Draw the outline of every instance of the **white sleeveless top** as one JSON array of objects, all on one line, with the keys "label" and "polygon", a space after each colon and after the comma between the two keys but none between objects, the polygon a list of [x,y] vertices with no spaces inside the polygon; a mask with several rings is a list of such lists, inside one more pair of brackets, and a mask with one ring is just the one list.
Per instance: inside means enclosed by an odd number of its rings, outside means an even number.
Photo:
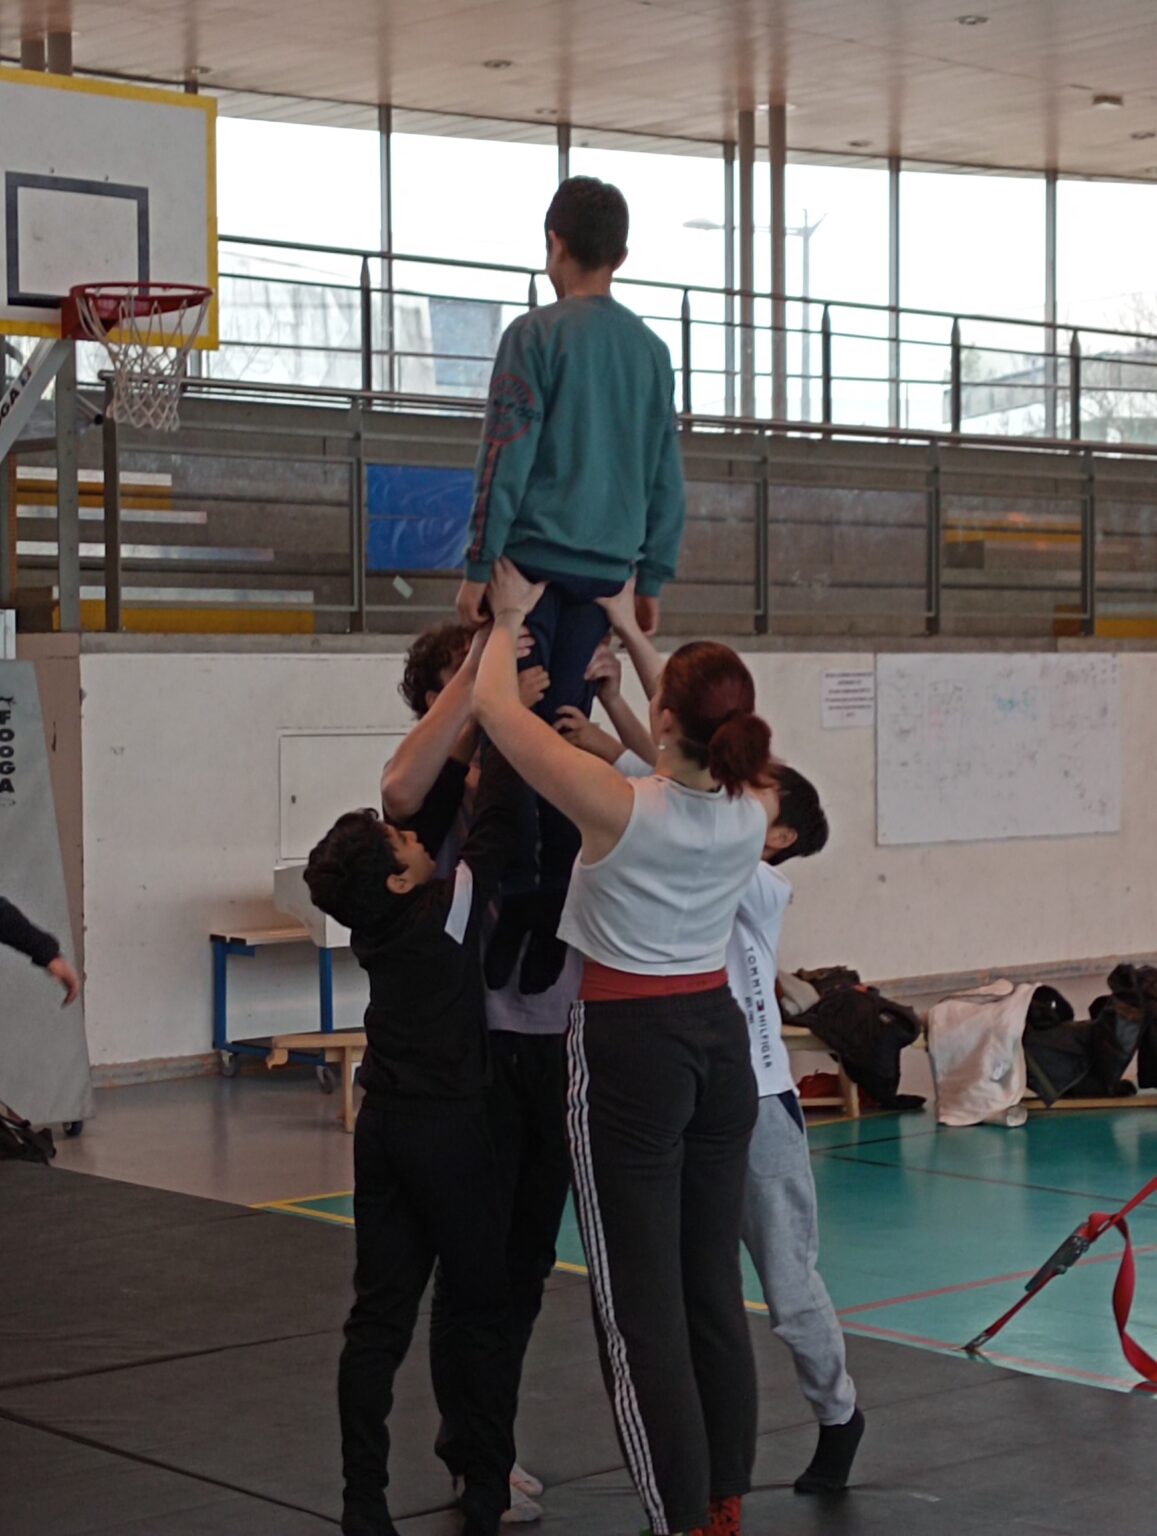
[{"label": "white sleeveless top", "polygon": [[588,958],[612,968],[636,974],[659,976],[708,973],[723,968],[739,903],[760,861],[768,825],[765,807],[750,793],[731,799],[722,791],[692,790],[667,777],[653,776],[631,780],[635,801],[626,830],[613,851],[592,865],[576,860],[558,936]]}]

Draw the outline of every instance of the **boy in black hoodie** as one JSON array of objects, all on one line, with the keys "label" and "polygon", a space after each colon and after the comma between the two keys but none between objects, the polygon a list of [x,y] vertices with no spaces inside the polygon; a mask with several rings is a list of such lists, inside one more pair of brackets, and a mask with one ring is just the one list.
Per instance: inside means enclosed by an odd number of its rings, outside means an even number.
[{"label": "boy in black hoodie", "polygon": [[434,1382],[440,1408],[462,1427],[464,1536],[494,1536],[508,1503],[517,1384],[511,1347],[507,1264],[497,1168],[483,1101],[489,1070],[478,928],[514,845],[521,782],[497,752],[491,751],[483,769],[472,827],[452,875],[436,879],[434,860],[459,796],[431,796],[432,811],[404,829],[368,810],[345,814],[311,853],[304,876],[315,904],[351,930],[351,948],[370,979],[370,1000],[365,1019],[367,1050],[359,1076],[366,1093],[355,1132],[356,1298],[347,1325],[338,1380],[345,1478],[342,1536],[395,1536],[385,1497],[393,1380],[410,1344],[421,1299],[437,1260],[448,1289],[455,1342],[453,1379]]}]

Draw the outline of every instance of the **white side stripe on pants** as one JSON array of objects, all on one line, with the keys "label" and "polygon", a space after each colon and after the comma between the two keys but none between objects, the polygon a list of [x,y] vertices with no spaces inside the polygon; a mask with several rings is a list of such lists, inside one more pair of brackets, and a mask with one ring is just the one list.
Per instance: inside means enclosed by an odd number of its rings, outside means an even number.
[{"label": "white side stripe on pants", "polygon": [[630,1373],[625,1341],[615,1318],[610,1268],[596,1187],[589,1131],[589,1074],[584,1045],[585,1011],[582,1001],[573,1004],[568,1046],[568,1126],[579,1218],[598,1312],[605,1339],[614,1385],[613,1408],[626,1451],[630,1470],[655,1536],[667,1536],[668,1526],[664,1505],[658,1489],[645,1426]]}]

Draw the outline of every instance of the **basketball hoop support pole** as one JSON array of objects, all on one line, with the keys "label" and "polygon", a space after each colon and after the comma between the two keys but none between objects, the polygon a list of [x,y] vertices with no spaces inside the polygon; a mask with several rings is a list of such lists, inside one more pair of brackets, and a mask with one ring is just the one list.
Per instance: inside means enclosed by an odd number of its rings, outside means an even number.
[{"label": "basketball hoop support pole", "polygon": [[14,379],[4,384],[0,397],[0,464],[15,445],[47,388],[59,372],[70,354],[73,343],[67,340],[46,338],[38,343],[27,362]]}]

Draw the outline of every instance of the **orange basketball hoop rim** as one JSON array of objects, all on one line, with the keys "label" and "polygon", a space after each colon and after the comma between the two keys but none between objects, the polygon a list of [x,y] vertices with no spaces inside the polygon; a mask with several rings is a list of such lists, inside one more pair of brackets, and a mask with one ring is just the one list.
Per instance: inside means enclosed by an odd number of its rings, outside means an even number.
[{"label": "orange basketball hoop rim", "polygon": [[74,286],[62,306],[62,334],[68,338],[99,343],[108,353],[112,374],[112,416],[135,427],[166,431],[176,429],[186,360],[204,324],[214,295],[212,289],[200,285],[154,282],[102,282]]}]

